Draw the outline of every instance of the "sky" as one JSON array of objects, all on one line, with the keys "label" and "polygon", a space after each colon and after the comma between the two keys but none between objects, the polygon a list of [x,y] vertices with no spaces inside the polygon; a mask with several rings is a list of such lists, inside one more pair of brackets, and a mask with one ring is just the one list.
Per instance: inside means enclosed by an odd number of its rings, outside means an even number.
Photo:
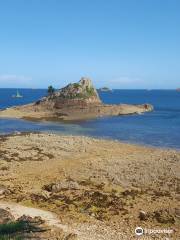
[{"label": "sky", "polygon": [[111,88],[128,89],[167,89],[180,87],[180,0],[0,0],[0,87],[37,88],[45,88],[49,85],[59,88],[70,82],[76,82],[83,76],[90,77],[97,88],[107,86]]}]

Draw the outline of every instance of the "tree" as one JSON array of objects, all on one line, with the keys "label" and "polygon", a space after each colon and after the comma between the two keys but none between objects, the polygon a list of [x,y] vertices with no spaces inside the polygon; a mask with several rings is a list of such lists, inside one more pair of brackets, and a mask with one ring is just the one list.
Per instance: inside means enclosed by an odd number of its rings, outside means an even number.
[{"label": "tree", "polygon": [[51,84],[48,88],[48,90],[47,90],[49,95],[52,95],[53,94],[55,90]]}]

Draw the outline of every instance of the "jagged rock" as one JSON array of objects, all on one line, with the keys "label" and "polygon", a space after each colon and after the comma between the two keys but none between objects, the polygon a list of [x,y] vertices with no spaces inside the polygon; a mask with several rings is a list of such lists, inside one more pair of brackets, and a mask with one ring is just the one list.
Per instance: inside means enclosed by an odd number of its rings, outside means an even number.
[{"label": "jagged rock", "polygon": [[11,222],[15,220],[14,216],[7,210],[3,209],[0,209],[0,224],[5,224]]}]

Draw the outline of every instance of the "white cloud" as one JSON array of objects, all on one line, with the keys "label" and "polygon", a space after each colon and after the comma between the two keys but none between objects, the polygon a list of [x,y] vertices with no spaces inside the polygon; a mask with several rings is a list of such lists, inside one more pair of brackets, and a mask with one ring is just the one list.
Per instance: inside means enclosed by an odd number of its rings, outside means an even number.
[{"label": "white cloud", "polygon": [[33,79],[30,77],[28,77],[21,75],[20,76],[11,74],[10,75],[6,74],[2,74],[4,75],[0,75],[0,81],[28,81]]},{"label": "white cloud", "polygon": [[27,86],[31,83],[32,79],[31,77],[26,76],[22,75],[10,74],[1,74],[0,77],[0,87],[6,86],[10,87],[9,86],[23,86],[21,87]]}]

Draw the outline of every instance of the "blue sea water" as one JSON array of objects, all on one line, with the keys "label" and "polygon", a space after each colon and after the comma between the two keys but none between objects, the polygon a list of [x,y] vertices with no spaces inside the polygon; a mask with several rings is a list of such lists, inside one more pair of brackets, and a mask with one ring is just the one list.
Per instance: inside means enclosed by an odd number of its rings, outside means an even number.
[{"label": "blue sea water", "polygon": [[[91,120],[72,123],[71,124],[56,122],[33,122],[21,120],[9,119],[0,119],[0,134],[11,133],[15,131],[32,131],[53,132],[61,134],[88,135],[103,138],[110,138],[132,143],[144,144],[154,146],[180,149],[180,93],[174,90],[153,90],[149,91],[145,90],[115,90],[112,92],[101,92],[100,96],[104,103],[130,103],[135,104],[148,103],[153,104],[155,109],[153,112],[140,115],[123,116],[102,118]],[[12,94],[16,94],[16,89],[0,89],[0,110],[11,106],[24,104],[32,102],[46,95],[46,90],[38,89],[20,89],[20,93],[25,97],[17,99],[12,98]]]}]

